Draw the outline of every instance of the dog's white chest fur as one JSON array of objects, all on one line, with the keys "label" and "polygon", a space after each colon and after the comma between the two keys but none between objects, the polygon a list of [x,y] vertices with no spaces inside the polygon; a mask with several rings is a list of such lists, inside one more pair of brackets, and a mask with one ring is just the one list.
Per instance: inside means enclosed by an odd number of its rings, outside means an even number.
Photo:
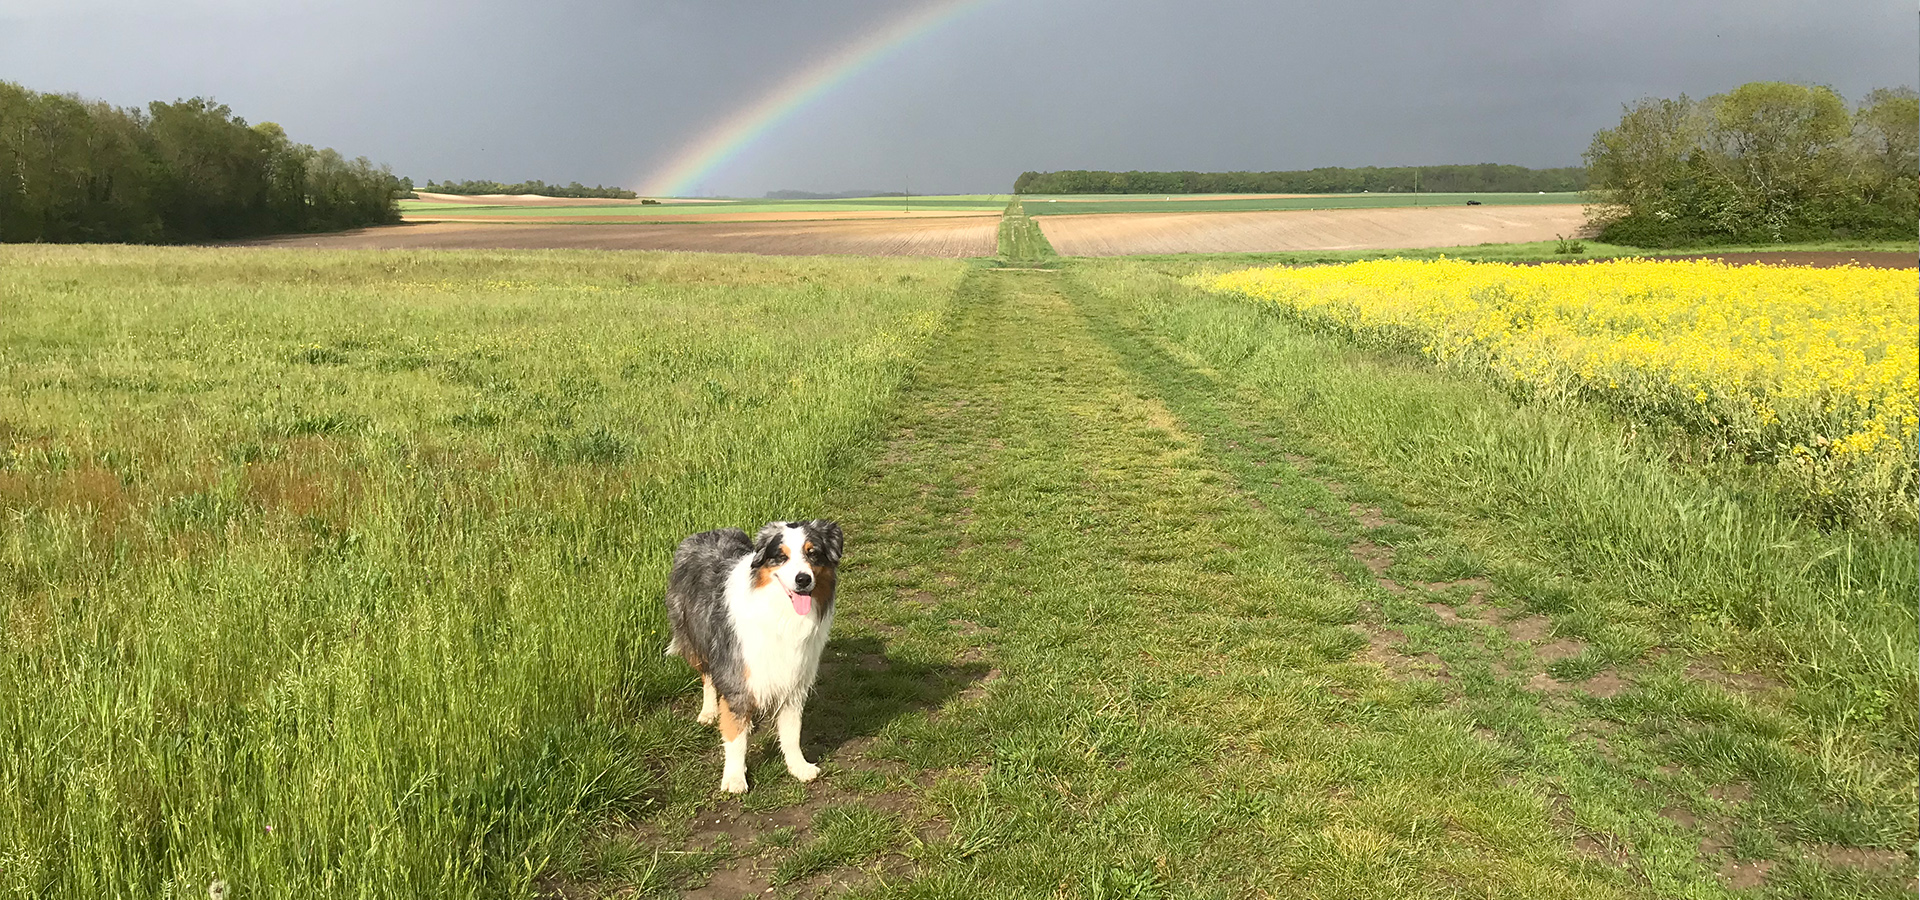
[{"label": "dog's white chest fur", "polygon": [[757,707],[772,712],[790,703],[802,705],[812,686],[831,625],[831,611],[805,616],[796,613],[784,587],[775,579],[756,591],[751,585],[752,569],[745,561],[731,572],[726,593],[730,616],[740,645],[741,659],[748,673],[746,683]]}]

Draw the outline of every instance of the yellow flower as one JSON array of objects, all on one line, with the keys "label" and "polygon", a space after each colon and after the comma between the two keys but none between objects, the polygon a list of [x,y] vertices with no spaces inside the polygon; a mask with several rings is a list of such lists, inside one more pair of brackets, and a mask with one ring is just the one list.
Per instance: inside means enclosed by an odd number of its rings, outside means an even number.
[{"label": "yellow flower", "polygon": [[[1897,517],[1913,520],[1920,372],[1920,318],[1914,302],[1920,279],[1913,270],[1737,266],[1708,261],[1631,260],[1579,265],[1520,266],[1445,260],[1387,260],[1315,268],[1246,270],[1205,280],[1205,286],[1280,306],[1298,318],[1370,345],[1418,351],[1445,366],[1484,373],[1546,398],[1602,397],[1634,417],[1676,419],[1688,427],[1725,436],[1730,444],[1756,456],[1816,456],[1823,467],[1816,476],[1864,495],[1899,484],[1896,497],[1868,497],[1869,505],[1898,507]],[[1820,484],[1815,493],[1832,493],[1833,484]]]}]

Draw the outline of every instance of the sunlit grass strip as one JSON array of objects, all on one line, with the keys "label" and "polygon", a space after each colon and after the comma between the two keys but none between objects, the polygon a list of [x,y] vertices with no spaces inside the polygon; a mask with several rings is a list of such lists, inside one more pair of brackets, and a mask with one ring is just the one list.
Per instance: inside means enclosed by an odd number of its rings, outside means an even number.
[{"label": "sunlit grass strip", "polygon": [[1318,268],[1246,270],[1209,278],[1205,286],[1276,304],[1303,319],[1341,332],[1362,343],[1415,350],[1448,367],[1482,371],[1533,395],[1601,399],[1635,416],[1677,423],[1779,469],[1806,488],[1822,512],[1912,528],[1915,518],[1916,395],[1920,328],[1914,300],[1920,285],[1913,270],[1740,266],[1712,262],[1620,261],[1582,265],[1522,266],[1454,261],[1384,260]]},{"label": "sunlit grass strip", "polygon": [[1003,214],[998,234],[999,253],[1005,262],[1019,264],[1034,265],[1056,258],[1057,254],[1039,227],[1026,213],[1021,202],[1017,198],[1008,204]]}]

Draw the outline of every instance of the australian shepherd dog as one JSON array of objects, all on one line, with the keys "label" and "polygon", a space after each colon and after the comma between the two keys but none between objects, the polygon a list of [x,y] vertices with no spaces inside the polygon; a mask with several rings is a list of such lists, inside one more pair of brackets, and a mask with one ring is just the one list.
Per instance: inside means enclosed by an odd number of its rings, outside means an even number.
[{"label": "australian shepherd dog", "polygon": [[746,792],[745,755],[756,721],[774,720],[788,771],[800,781],[813,781],[820,769],[805,759],[800,748],[802,710],[815,679],[832,620],[837,568],[842,552],[842,533],[836,522],[768,522],[752,540],[737,527],[708,531],[684,539],[674,555],[665,598],[672,634],[666,654],[681,656],[702,676],[704,695],[698,721],[718,725],[723,741],[725,761],[720,787],[728,793]]}]

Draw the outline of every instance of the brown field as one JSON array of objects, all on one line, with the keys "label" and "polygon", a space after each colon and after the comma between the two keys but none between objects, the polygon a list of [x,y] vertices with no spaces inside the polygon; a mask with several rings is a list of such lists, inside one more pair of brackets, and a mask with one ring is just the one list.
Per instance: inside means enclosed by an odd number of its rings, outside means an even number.
[{"label": "brown field", "polygon": [[631,214],[542,216],[518,214],[490,215],[484,212],[407,212],[404,217],[409,222],[531,223],[586,223],[591,224],[649,222],[802,222],[827,220],[991,217],[996,219],[1002,214],[997,210],[945,210],[935,209],[913,212],[862,210],[807,211],[762,211],[754,212],[663,214],[649,215],[643,211]]},{"label": "brown field", "polygon": [[1733,265],[1783,265],[1817,267],[1855,266],[1865,268],[1896,269],[1915,269],[1920,262],[1916,254],[1902,251],[1766,251],[1695,254],[1661,257],[1665,259],[1710,259]]},{"label": "brown field", "polygon": [[1351,194],[1245,193],[1219,194],[1183,194],[1159,195],[1121,194],[1045,197],[1027,200],[1033,203],[1076,203],[1109,202],[1116,200],[1130,202],[1204,201],[1217,200],[1288,199],[1316,197],[1345,197]]},{"label": "brown field", "polygon": [[244,246],[338,249],[625,249],[749,253],[765,255],[830,255],[960,257],[992,256],[996,251],[998,222],[996,217],[901,219],[824,220],[799,222],[559,224],[535,223],[491,224],[440,222],[377,227],[332,234],[287,236],[232,242]]},{"label": "brown field", "polygon": [[1404,249],[1550,240],[1559,235],[1571,236],[1586,230],[1584,208],[1578,204],[1551,205],[1177,213],[1133,213],[1038,217],[1034,218],[1058,254],[1068,256],[1374,249]]},{"label": "brown field", "polygon": [[[561,198],[527,194],[462,195],[415,191],[417,198],[423,201],[437,203],[527,207],[560,206],[631,205],[639,201],[632,199],[596,198]],[[731,202],[720,200],[712,200],[657,198],[663,204]]]}]

